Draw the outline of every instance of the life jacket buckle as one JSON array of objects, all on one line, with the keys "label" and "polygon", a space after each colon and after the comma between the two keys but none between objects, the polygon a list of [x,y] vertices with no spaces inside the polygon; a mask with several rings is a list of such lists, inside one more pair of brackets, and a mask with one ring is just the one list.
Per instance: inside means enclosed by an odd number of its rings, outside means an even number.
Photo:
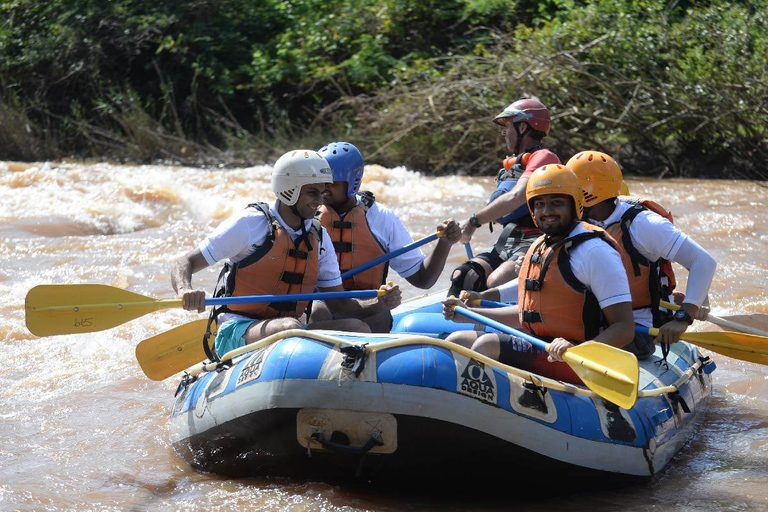
[{"label": "life jacket buckle", "polygon": [[542,287],[542,283],[538,280],[536,279],[527,278],[525,281],[524,289],[527,291],[541,291]]},{"label": "life jacket buckle", "polygon": [[540,312],[532,310],[522,310],[522,319],[523,323],[542,323],[542,318]]}]

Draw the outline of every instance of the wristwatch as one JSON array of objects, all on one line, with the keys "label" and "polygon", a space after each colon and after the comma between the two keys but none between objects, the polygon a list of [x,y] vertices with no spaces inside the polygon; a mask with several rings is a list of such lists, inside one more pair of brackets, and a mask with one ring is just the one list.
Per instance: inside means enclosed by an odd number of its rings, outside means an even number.
[{"label": "wristwatch", "polygon": [[472,214],[469,219],[469,224],[476,228],[478,228],[482,225],[477,218],[476,214]]},{"label": "wristwatch", "polygon": [[689,326],[695,321],[688,312],[681,308],[674,312],[673,316],[674,320],[686,322]]}]

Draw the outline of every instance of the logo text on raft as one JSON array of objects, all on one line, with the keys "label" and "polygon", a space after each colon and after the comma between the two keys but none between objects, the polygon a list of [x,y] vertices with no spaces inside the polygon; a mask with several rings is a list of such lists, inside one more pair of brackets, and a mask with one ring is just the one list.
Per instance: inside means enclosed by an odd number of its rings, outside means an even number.
[{"label": "logo text on raft", "polygon": [[486,401],[495,402],[495,390],[494,383],[488,375],[485,370],[484,364],[471,358],[461,375],[462,379],[460,385],[461,391]]}]

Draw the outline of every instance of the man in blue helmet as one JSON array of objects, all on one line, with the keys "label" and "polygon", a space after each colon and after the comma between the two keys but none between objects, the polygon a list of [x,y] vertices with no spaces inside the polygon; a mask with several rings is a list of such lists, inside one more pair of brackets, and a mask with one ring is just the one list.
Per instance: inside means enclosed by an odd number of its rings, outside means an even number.
[{"label": "man in blue helmet", "polygon": [[[377,202],[371,192],[360,192],[364,166],[363,156],[354,145],[344,142],[334,142],[320,149],[319,153],[329,162],[333,175],[333,184],[327,185],[323,195],[323,204],[318,210],[318,218],[331,236],[342,273],[360,266],[374,259],[411,243],[413,239],[401,221],[391,209]],[[432,254],[428,257],[419,249],[412,250],[343,281],[344,288],[348,290],[379,288],[385,282],[389,266],[415,287],[427,289],[434,285],[442,271],[451,248],[461,237],[459,225],[452,219],[436,228],[445,231]],[[392,317],[387,310],[362,318],[374,332],[387,332],[391,329]],[[323,304],[314,304],[313,319],[332,315]]]}]

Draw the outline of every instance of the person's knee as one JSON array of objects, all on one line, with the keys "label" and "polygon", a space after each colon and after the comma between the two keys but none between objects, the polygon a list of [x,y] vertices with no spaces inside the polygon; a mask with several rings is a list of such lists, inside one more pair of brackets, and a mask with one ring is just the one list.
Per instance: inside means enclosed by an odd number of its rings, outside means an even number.
[{"label": "person's knee", "polygon": [[391,332],[393,324],[393,318],[390,311],[378,313],[364,319],[364,322],[370,327],[370,331],[374,333],[386,333]]},{"label": "person's knee", "polygon": [[474,331],[455,331],[448,335],[446,341],[460,345],[469,349],[477,338],[477,333]]},{"label": "person's knee", "polygon": [[518,277],[519,271],[519,267],[515,261],[507,261],[502,264],[487,277],[486,283],[488,288],[495,288],[512,280]]},{"label": "person's knee", "polygon": [[243,336],[246,344],[250,344],[260,340],[268,336],[281,332],[293,329],[301,329],[305,326],[296,318],[290,317],[285,317],[281,318],[276,318],[261,322],[257,322],[251,325]]},{"label": "person's knee", "polygon": [[499,353],[499,342],[497,337],[492,335],[484,335],[479,337],[478,337],[472,345],[472,350],[486,356],[494,359],[498,359]]},{"label": "person's knee", "polygon": [[462,344],[457,342],[465,337],[465,332],[467,331],[455,331],[451,333],[444,339],[447,341],[460,344]]},{"label": "person's knee", "polygon": [[278,327],[279,331],[287,330],[292,329],[300,329],[304,328],[304,324],[297,318],[287,317],[283,318]]},{"label": "person's knee", "polygon": [[370,333],[372,328],[362,320],[354,318],[345,318],[343,319],[339,319],[328,321],[314,322],[309,324],[308,328],[313,330],[322,329],[343,331],[350,332]]},{"label": "person's knee", "polygon": [[315,322],[322,321],[333,320],[333,316],[331,312],[327,306],[323,301],[315,301],[312,306],[312,310],[310,318],[310,322]]},{"label": "person's knee", "polygon": [[458,297],[462,290],[479,291],[486,289],[486,270],[482,264],[473,260],[469,260],[458,267],[454,270],[451,276],[451,286],[447,295],[452,295]]},{"label": "person's knee", "polygon": [[368,333],[372,332],[371,326],[368,325],[365,321],[358,319],[349,318],[344,320],[345,324],[343,330],[353,332]]}]

